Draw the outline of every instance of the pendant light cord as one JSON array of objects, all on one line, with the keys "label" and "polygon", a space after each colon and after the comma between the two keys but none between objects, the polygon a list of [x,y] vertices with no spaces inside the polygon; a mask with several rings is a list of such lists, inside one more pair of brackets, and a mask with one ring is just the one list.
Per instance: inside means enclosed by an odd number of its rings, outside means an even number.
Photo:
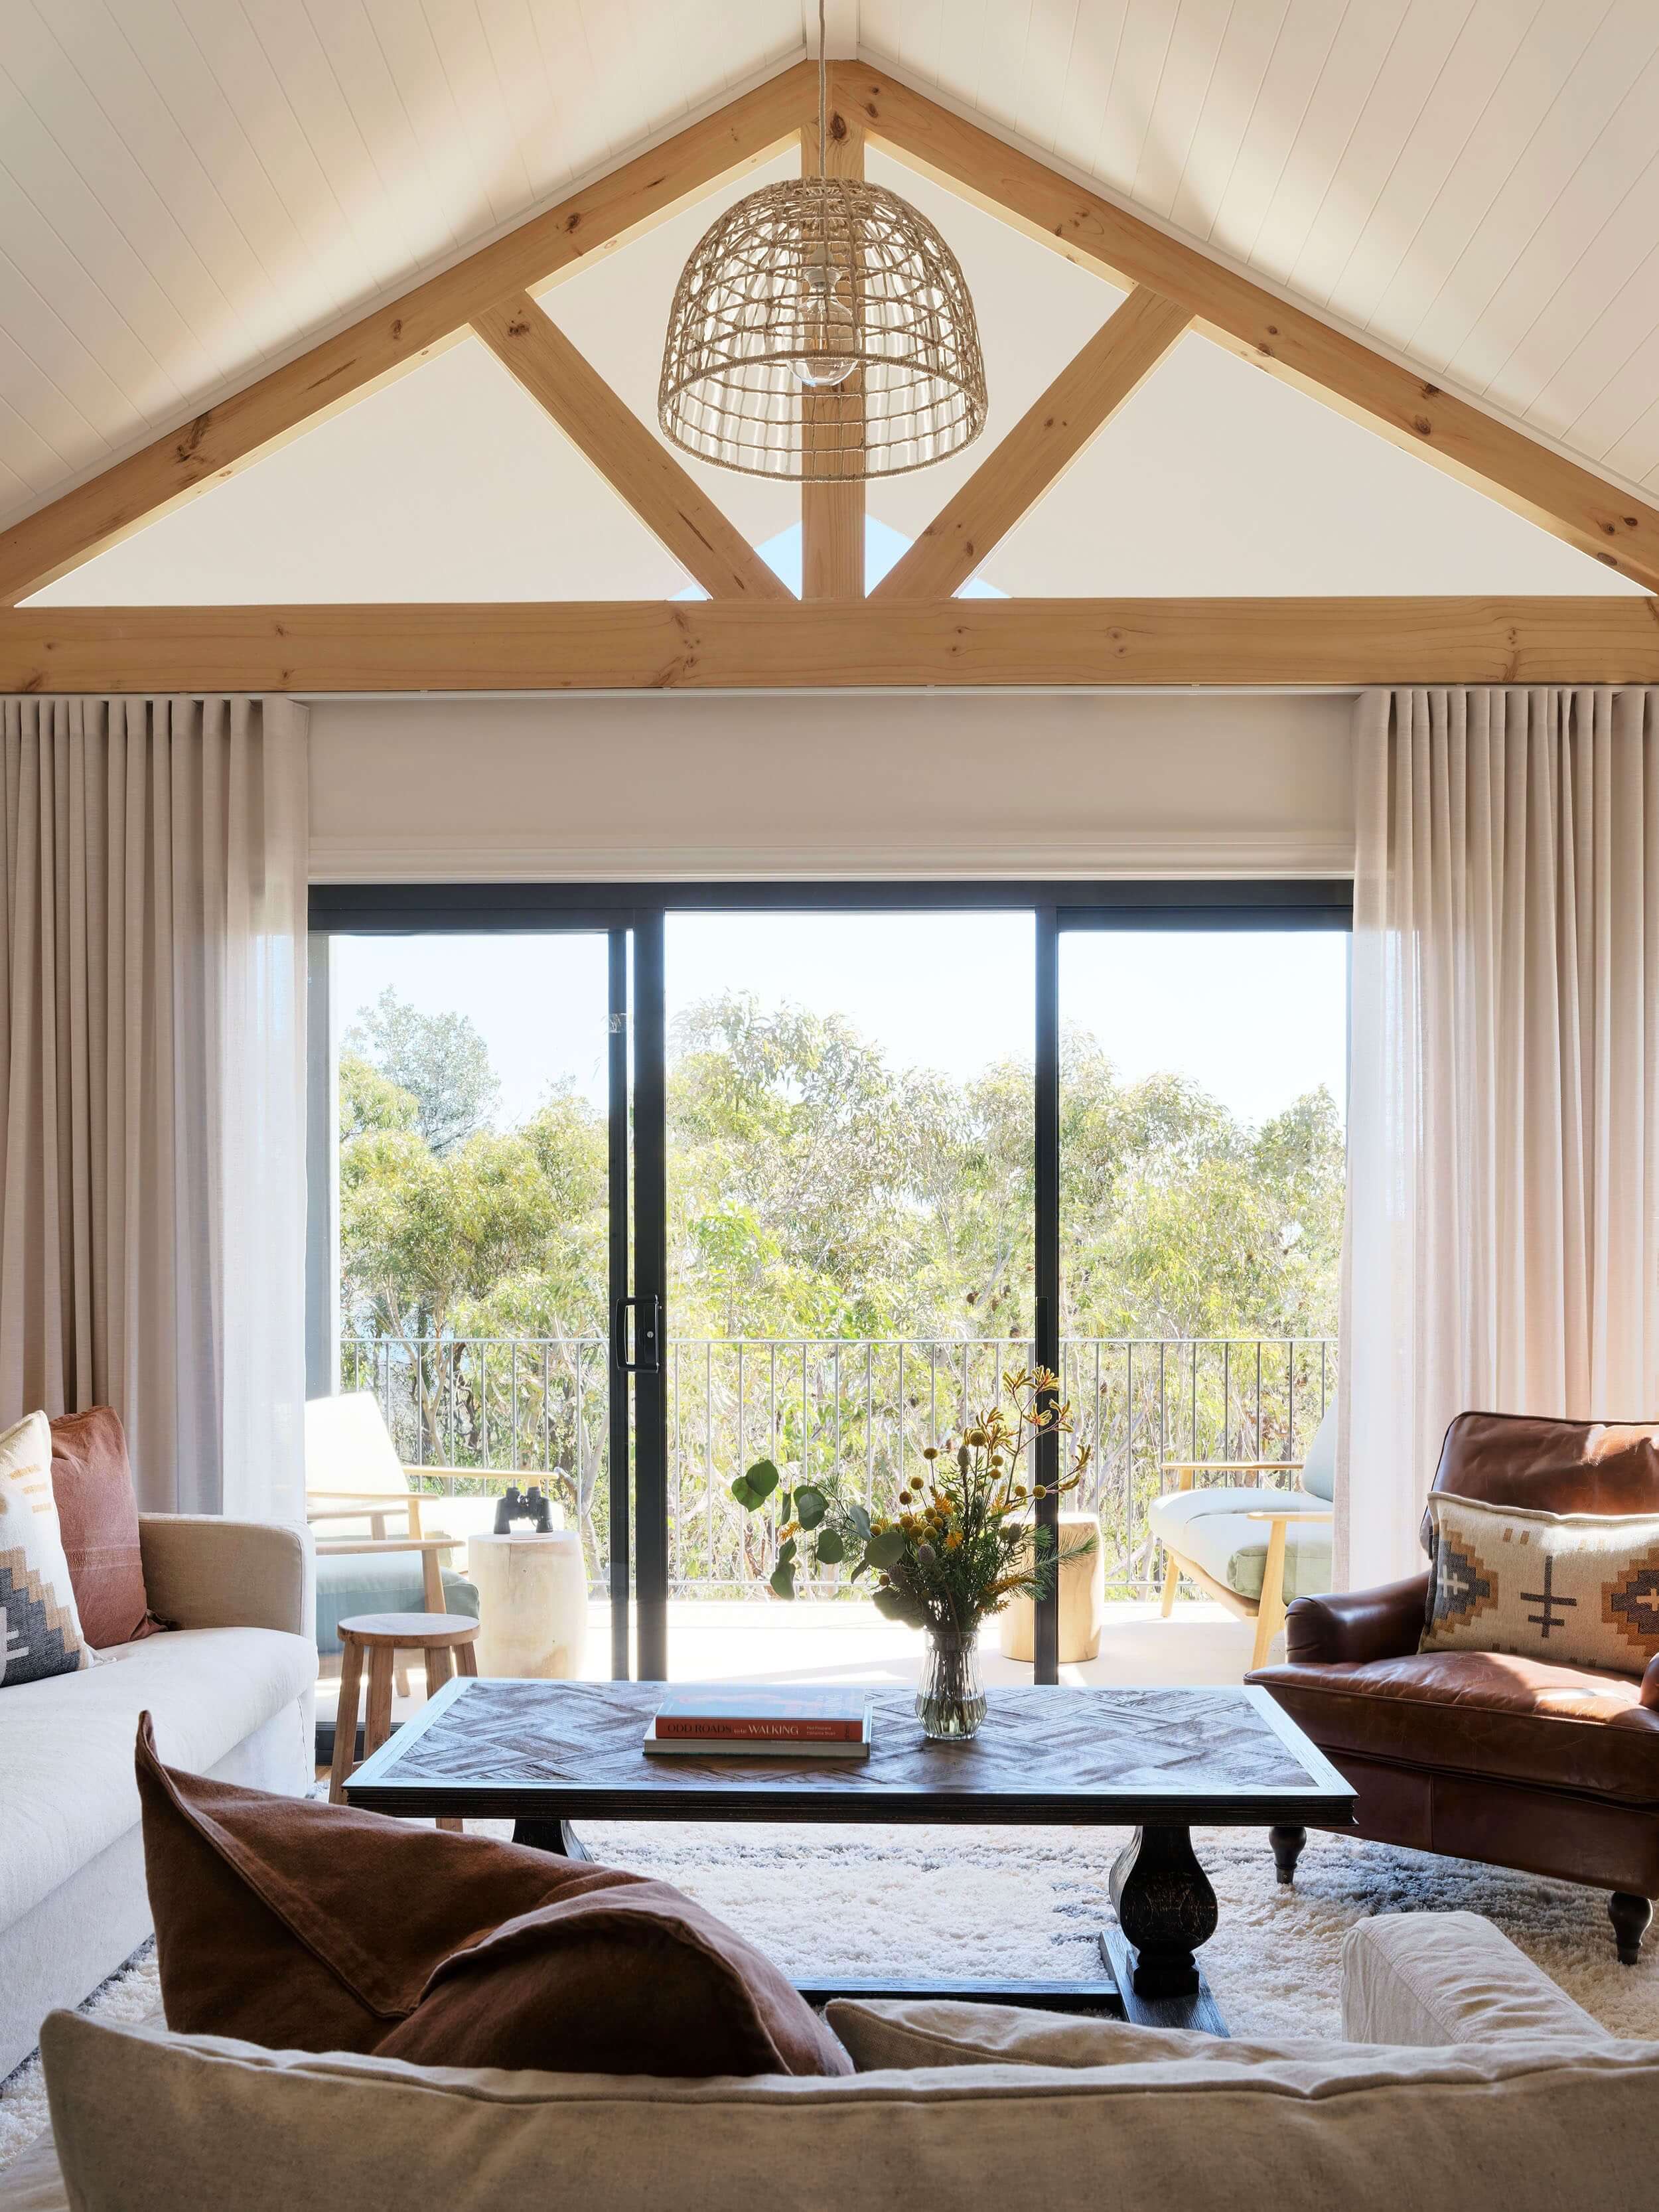
[{"label": "pendant light cord", "polygon": [[826,179],[827,113],[827,67],[825,46],[825,0],[818,0],[819,55],[818,118],[819,122],[819,173],[821,182]]}]

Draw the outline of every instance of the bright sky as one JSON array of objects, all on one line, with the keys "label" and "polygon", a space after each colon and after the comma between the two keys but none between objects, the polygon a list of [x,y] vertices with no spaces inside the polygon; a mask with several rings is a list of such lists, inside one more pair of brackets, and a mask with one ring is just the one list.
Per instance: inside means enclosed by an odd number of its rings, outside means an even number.
[{"label": "bright sky", "polygon": [[[872,591],[914,541],[872,516],[866,516],[865,535],[866,590]],[[803,588],[803,526],[798,522],[761,543],[756,550],[799,599]],[[962,586],[957,597],[1006,599],[1008,593],[975,576]],[[691,583],[672,595],[677,600],[702,599],[708,595],[701,586]]]},{"label": "bright sky", "polygon": [[[901,1066],[933,1068],[961,1079],[1003,1057],[1030,1058],[1032,1041],[1032,920],[1025,915],[798,915],[754,913],[670,915],[666,939],[668,1015],[727,988],[753,993],[767,1008],[786,1001],[844,1014]],[[1339,931],[1290,933],[1069,933],[1061,939],[1061,1022],[1095,1034],[1121,1072],[1132,1078],[1171,1069],[1190,1076],[1245,1121],[1258,1122],[1322,1082],[1343,1107],[1346,1093],[1347,937]],[[501,1115],[509,1124],[529,1114],[553,1082],[566,1079],[599,1101],[605,1091],[606,947],[599,934],[336,938],[332,996],[337,1036],[388,985],[425,1012],[465,1012],[483,1034],[502,1087]]]}]

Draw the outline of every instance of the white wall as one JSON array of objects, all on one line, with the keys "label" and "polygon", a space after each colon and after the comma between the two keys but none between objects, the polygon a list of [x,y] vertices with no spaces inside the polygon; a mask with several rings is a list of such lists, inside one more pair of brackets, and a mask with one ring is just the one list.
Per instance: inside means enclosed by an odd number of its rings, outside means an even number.
[{"label": "white wall", "polygon": [[923,695],[319,701],[312,709],[312,859],[317,879],[592,878],[1346,872],[1352,860],[1349,696]]}]

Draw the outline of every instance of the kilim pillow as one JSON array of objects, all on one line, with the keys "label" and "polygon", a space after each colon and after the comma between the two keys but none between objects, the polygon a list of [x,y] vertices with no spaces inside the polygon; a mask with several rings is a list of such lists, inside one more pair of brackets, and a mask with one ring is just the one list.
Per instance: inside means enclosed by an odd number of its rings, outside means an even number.
[{"label": "kilim pillow", "polygon": [[62,1538],[52,1477],[52,1443],[46,1413],[35,1412],[0,1434],[0,1688],[82,1669],[91,1662],[81,1625]]},{"label": "kilim pillow", "polygon": [[1615,1516],[1568,1515],[1482,1503],[1437,1492],[1427,1502],[1434,1535],[1427,1613],[1419,1649],[1475,1650],[1519,1655],[1565,1665],[1639,1674],[1659,1648],[1659,1515]]}]

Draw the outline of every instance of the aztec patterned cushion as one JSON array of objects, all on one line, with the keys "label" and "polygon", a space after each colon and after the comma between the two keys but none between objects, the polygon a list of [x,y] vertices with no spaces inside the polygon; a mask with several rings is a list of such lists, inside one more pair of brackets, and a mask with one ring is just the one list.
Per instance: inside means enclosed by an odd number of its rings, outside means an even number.
[{"label": "aztec patterned cushion", "polygon": [[1434,1534],[1427,1615],[1419,1649],[1481,1650],[1638,1674],[1659,1650],[1659,1515],[1615,1516],[1565,1515],[1482,1503],[1437,1492],[1427,1502]]},{"label": "aztec patterned cushion", "polygon": [[90,1654],[81,1626],[62,1537],[52,1478],[52,1441],[46,1413],[33,1413],[0,1435],[0,1688],[78,1670],[90,1663]]}]

